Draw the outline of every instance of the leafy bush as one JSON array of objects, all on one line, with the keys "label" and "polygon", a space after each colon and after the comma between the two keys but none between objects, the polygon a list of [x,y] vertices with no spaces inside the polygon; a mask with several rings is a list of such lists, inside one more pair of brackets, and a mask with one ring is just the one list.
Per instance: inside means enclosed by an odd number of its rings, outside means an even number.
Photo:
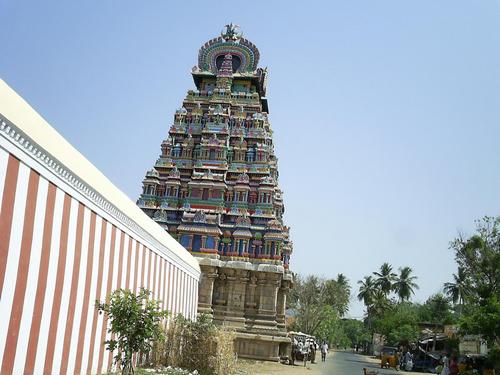
[{"label": "leafy bush", "polygon": [[96,307],[100,313],[105,313],[110,321],[110,327],[108,330],[112,335],[110,340],[105,341],[106,349],[112,352],[116,350],[114,361],[121,369],[122,375],[129,374],[134,374],[134,370],[132,358],[135,353],[141,352],[145,353],[150,352],[152,341],[161,342],[164,338],[163,331],[161,327],[162,320],[167,316],[167,312],[160,310],[158,301],[148,299],[150,292],[142,287],[137,295],[129,290],[121,289],[115,290],[108,298],[107,302],[96,301]]}]

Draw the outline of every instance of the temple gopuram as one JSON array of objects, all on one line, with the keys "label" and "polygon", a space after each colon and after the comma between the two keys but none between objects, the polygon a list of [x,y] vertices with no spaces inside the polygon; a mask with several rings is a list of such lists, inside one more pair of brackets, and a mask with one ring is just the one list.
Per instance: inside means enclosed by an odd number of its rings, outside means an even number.
[{"label": "temple gopuram", "polygon": [[258,68],[259,52],[255,45],[243,37],[238,26],[229,24],[220,35],[206,43],[199,49],[198,64],[191,70],[196,89],[188,91],[181,108],[176,111],[166,140],[161,143],[161,154],[143,181],[143,192],[136,203],[198,259],[202,273],[199,289],[198,312],[211,315],[215,323],[234,328],[237,336],[236,349],[241,357],[274,360],[278,359],[280,344],[287,343],[285,324],[285,306],[287,290],[291,287],[291,274],[288,269],[292,246],[289,236],[289,228],[283,225],[284,207],[282,193],[278,186],[277,158],[274,153],[272,128],[268,120],[269,109],[266,97],[267,69]]}]

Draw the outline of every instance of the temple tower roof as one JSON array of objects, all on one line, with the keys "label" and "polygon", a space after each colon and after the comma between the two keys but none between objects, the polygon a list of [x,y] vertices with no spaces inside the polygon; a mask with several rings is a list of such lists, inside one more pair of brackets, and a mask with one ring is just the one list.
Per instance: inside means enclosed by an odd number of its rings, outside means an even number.
[{"label": "temple tower roof", "polygon": [[200,49],[198,55],[198,65],[192,68],[193,79],[199,90],[201,80],[204,77],[214,77],[219,76],[249,79],[255,83],[261,97],[265,97],[266,85],[267,69],[259,68],[258,65],[260,57],[260,53],[257,47],[251,42],[243,37],[240,26],[231,24],[226,25],[220,36],[212,39],[205,43]]}]

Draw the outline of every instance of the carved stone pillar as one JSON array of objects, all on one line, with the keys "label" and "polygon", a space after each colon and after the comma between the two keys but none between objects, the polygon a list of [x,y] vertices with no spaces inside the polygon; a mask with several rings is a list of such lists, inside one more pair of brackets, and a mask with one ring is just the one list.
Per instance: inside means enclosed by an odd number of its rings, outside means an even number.
[{"label": "carved stone pillar", "polygon": [[230,325],[236,328],[243,328],[245,323],[244,312],[245,305],[246,285],[248,281],[248,271],[239,269],[223,269],[227,276],[227,288],[228,292],[227,303],[224,314],[225,314],[225,324]]},{"label": "carved stone pillar", "polygon": [[276,319],[278,324],[278,328],[284,330],[285,328],[285,316],[286,300],[286,296],[288,292],[289,288],[289,282],[285,280],[283,280],[277,294],[277,314]]},{"label": "carved stone pillar", "polygon": [[264,284],[264,298],[263,309],[264,309],[273,313],[276,314],[277,298],[278,288],[280,284],[279,275],[271,274]]},{"label": "carved stone pillar", "polygon": [[224,320],[225,312],[225,307],[227,303],[227,290],[228,286],[227,279],[227,275],[220,268],[217,277],[214,281],[213,295],[212,300],[213,315],[214,321],[223,324]]},{"label": "carved stone pillar", "polygon": [[258,296],[258,303],[257,305],[259,314],[260,313],[264,313],[266,309],[266,283],[267,281],[264,273],[259,273],[261,274],[258,274],[257,286]]},{"label": "carved stone pillar", "polygon": [[253,310],[255,309],[257,305],[255,295],[256,297],[257,278],[255,274],[251,272],[247,286],[247,287],[245,299],[245,305],[246,309]]},{"label": "carved stone pillar", "polygon": [[259,278],[257,283],[258,285],[259,301],[257,313],[256,317],[259,325],[264,326],[268,329],[276,329],[276,318],[277,294],[281,276],[280,274],[260,272],[258,276]]},{"label": "carved stone pillar", "polygon": [[234,270],[234,274],[232,283],[233,287],[231,290],[230,305],[235,311],[242,312],[244,311],[245,298],[246,292],[246,286],[249,279],[248,276],[248,271],[244,270]]},{"label": "carved stone pillar", "polygon": [[212,305],[213,294],[214,288],[214,281],[217,277],[217,268],[212,266],[201,266],[202,271],[200,281],[198,292],[198,312],[212,316],[213,312]]}]

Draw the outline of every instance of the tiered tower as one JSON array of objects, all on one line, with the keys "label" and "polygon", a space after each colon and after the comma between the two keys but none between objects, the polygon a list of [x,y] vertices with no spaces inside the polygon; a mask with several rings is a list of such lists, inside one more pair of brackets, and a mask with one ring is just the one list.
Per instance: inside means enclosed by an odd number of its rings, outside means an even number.
[{"label": "tiered tower", "polygon": [[143,182],[143,193],[137,203],[145,212],[162,226],[199,260],[202,271],[199,293],[198,312],[212,315],[215,322],[235,328],[237,333],[237,349],[240,356],[267,359],[277,359],[280,344],[288,342],[285,336],[285,299],[292,278],[288,268],[292,247],[288,228],[283,225],[283,204],[282,193],[277,184],[278,177],[277,164],[273,146],[273,134],[268,118],[269,111],[266,96],[267,69],[258,68],[259,52],[255,45],[243,38],[238,26],[229,24],[221,34],[203,45],[199,51],[198,64],[191,71],[197,89],[188,91],[181,109],[177,110],[167,139],[162,142],[160,155],[153,169],[148,171]]}]

